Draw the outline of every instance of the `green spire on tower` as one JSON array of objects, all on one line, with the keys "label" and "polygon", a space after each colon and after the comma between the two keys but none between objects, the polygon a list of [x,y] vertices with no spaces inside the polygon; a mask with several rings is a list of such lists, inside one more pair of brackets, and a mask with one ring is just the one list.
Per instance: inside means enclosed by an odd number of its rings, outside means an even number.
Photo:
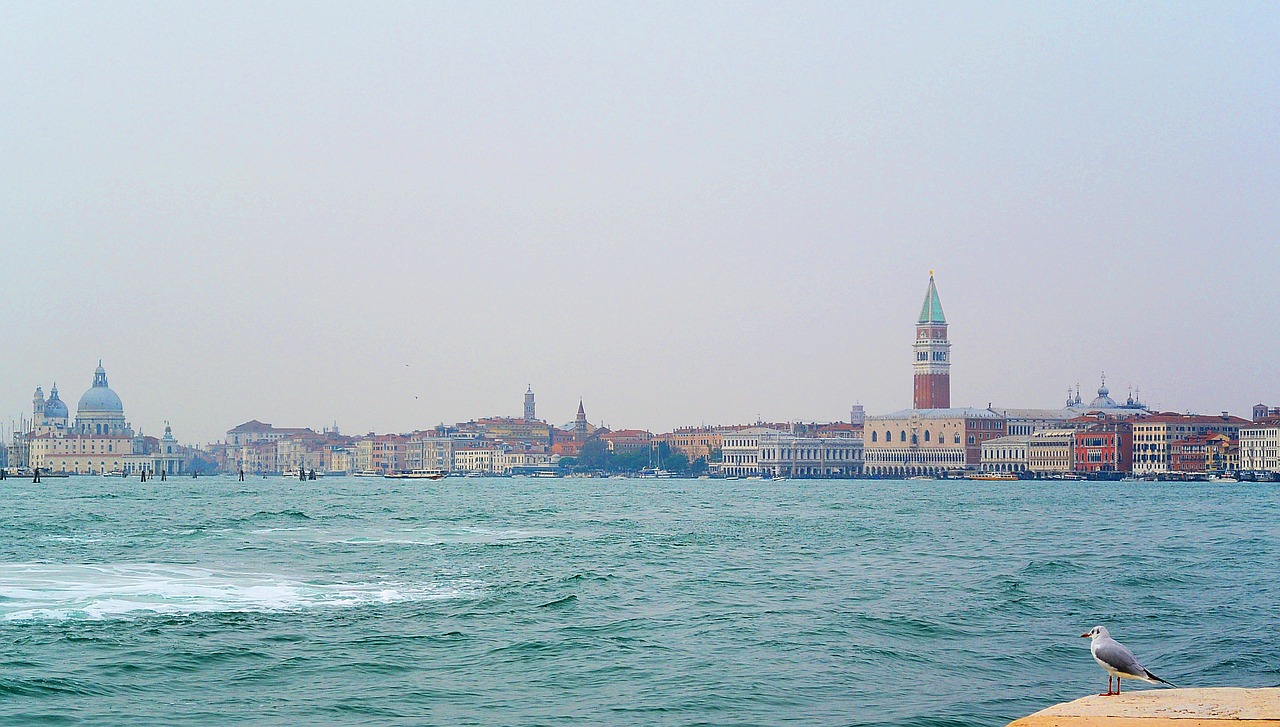
[{"label": "green spire on tower", "polygon": [[926,324],[931,323],[942,324],[946,324],[946,320],[935,285],[933,272],[931,269],[928,287],[918,322],[918,324]]}]

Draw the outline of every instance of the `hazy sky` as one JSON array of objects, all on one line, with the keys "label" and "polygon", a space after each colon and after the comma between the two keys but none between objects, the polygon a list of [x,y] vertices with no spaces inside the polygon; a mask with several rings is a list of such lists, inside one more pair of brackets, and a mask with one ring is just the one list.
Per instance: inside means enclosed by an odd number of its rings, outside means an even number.
[{"label": "hazy sky", "polygon": [[357,3],[6,3],[0,7],[0,286],[0,409],[5,420],[28,411],[33,387],[56,382],[73,412],[101,357],[134,425],[156,434],[168,418],[182,441],[210,441],[250,417],[287,427],[340,424],[344,432],[399,431],[486,415],[519,415],[526,384],[534,385],[540,416],[562,424],[583,399],[592,422],[657,430],[695,423],[844,419],[855,401],[874,413],[910,406],[913,327],[932,267],[952,330],[954,405],[1055,406],[1078,380],[1088,396],[1105,369],[1114,394],[1135,383],[1149,402],[1168,409],[1244,413],[1256,400],[1280,404],[1276,271],[1280,266],[1280,5],[1273,3]]}]

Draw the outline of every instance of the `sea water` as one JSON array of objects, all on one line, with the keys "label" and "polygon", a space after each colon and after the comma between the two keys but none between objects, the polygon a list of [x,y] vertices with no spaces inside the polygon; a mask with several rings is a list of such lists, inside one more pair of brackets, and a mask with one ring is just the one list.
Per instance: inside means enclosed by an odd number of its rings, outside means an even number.
[{"label": "sea water", "polygon": [[0,724],[731,725],[998,725],[1042,707],[1101,690],[1106,681],[1079,635],[1099,623],[1131,647],[1150,670],[1181,686],[1274,686],[1280,683],[1280,484],[905,481],[528,479],[383,480],[371,478],[138,480],[76,477],[0,483]]}]

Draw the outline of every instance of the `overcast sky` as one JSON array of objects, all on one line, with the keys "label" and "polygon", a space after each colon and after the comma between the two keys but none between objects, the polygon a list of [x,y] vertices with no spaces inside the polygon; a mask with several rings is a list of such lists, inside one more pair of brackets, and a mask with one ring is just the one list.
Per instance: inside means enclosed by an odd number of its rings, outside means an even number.
[{"label": "overcast sky", "polygon": [[133,425],[157,434],[167,418],[182,441],[209,442],[250,417],[284,426],[340,425],[344,432],[400,431],[488,415],[518,415],[527,383],[536,391],[540,418],[571,421],[581,396],[592,422],[658,431],[698,423],[845,419],[856,401],[873,414],[910,406],[913,327],[932,267],[951,328],[953,405],[1056,406],[1078,380],[1089,398],[1103,369],[1118,399],[1132,385],[1164,409],[1244,413],[1258,400],[1280,405],[1277,271],[1280,267],[1280,5],[1273,3],[338,3],[48,3],[0,5],[0,342],[0,409],[5,420],[29,412],[32,389],[56,382],[73,413],[100,357]]}]

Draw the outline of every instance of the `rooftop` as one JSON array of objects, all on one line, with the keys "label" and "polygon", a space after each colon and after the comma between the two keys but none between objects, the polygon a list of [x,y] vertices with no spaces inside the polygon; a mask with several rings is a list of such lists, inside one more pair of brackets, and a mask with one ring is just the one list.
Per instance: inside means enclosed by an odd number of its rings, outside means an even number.
[{"label": "rooftop", "polygon": [[931,409],[905,409],[881,415],[870,415],[866,417],[867,421],[908,419],[917,416],[922,419],[946,419],[969,418],[1002,419],[1002,415],[989,409],[982,409],[971,407],[959,407],[957,408]]}]

